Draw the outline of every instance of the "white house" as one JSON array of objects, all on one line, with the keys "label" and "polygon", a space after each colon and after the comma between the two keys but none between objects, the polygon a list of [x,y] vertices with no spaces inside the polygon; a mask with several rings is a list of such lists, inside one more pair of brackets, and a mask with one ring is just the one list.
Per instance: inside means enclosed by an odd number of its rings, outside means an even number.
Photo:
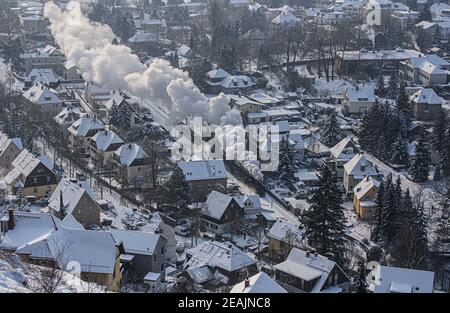
[{"label": "white house", "polygon": [[347,87],[344,94],[343,107],[344,111],[351,114],[360,114],[368,112],[375,103],[375,91],[373,86],[356,86],[354,87]]},{"label": "white house", "polygon": [[374,293],[433,293],[434,287],[434,272],[410,269],[378,265],[372,272],[369,286],[369,290]]},{"label": "white house", "polygon": [[48,115],[53,116],[61,111],[63,107],[63,101],[58,97],[58,92],[43,85],[39,83],[36,83],[26,91],[22,95],[26,105],[27,109],[27,113],[34,118],[48,117]]},{"label": "white house", "polygon": [[273,279],[264,272],[261,272],[235,285],[230,291],[230,293],[287,293],[286,289],[282,287]]},{"label": "white house", "polygon": [[343,180],[346,193],[348,195],[353,193],[353,188],[367,176],[371,176],[375,177],[379,176],[379,172],[378,174],[373,167],[371,162],[368,161],[363,153],[359,153],[354,156],[351,160],[344,164],[344,175]]}]

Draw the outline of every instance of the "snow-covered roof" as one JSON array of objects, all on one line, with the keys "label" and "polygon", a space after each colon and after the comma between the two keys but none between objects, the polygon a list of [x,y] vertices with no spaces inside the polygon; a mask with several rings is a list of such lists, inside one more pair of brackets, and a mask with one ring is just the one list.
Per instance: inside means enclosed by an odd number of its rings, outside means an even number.
[{"label": "snow-covered roof", "polygon": [[24,149],[23,148],[23,145],[21,139],[19,138],[14,138],[10,139],[6,134],[2,133],[0,133],[0,157],[12,143],[14,145],[20,150]]},{"label": "snow-covered roof", "polygon": [[114,144],[123,144],[124,142],[116,133],[111,130],[102,130],[98,132],[92,137],[91,142],[95,143],[97,150],[102,151],[107,151],[110,146]]},{"label": "snow-covered roof", "polygon": [[441,105],[443,102],[442,98],[440,98],[432,88],[423,88],[411,96],[410,100],[416,103],[420,104]]},{"label": "snow-covered roof", "polygon": [[229,76],[224,78],[220,83],[221,86],[225,88],[243,88],[250,87],[254,84],[253,83],[249,77],[244,75],[237,75],[233,76]]},{"label": "snow-covered roof", "polygon": [[54,72],[52,69],[40,68],[33,68],[25,80],[27,82],[37,83],[37,82],[41,84],[46,85],[53,83],[57,83],[60,79]]},{"label": "snow-covered roof", "polygon": [[376,293],[432,293],[434,289],[434,272],[395,267],[383,266],[379,265],[375,270],[374,281],[369,286],[370,290]]},{"label": "snow-covered roof", "polygon": [[366,158],[363,153],[358,153],[360,154],[355,155],[352,159],[345,164],[344,165],[344,169],[348,176],[354,176],[360,179],[362,179],[367,176],[377,176],[378,174],[373,167],[371,162],[369,162]]},{"label": "snow-covered roof", "polygon": [[55,190],[50,197],[48,207],[57,212],[61,211],[61,194],[62,196],[62,204],[66,214],[71,214],[75,208],[78,204],[84,194],[89,197],[92,197],[87,191],[78,184],[74,182],[67,178],[63,178],[58,184]]},{"label": "snow-covered roof", "polygon": [[33,51],[29,53],[25,53],[21,55],[20,56],[20,57],[25,59],[32,58],[45,58],[50,56],[56,51],[60,52],[59,51],[56,47],[49,45],[46,46],[42,48],[38,48]]},{"label": "snow-covered roof", "polygon": [[190,278],[197,284],[202,284],[211,280],[215,277],[207,265],[201,265],[203,266],[191,267],[186,270],[186,271]]},{"label": "snow-covered roof", "polygon": [[230,293],[287,293],[287,291],[282,287],[273,279],[264,272],[260,272],[253,276],[248,279],[248,286],[246,286],[246,282],[245,280],[235,285],[230,291]]},{"label": "snow-covered roof", "polygon": [[227,77],[231,76],[231,74],[230,74],[224,70],[220,68],[219,69],[215,69],[208,72],[206,74],[209,79],[224,79]]},{"label": "snow-covered roof", "polygon": [[262,40],[266,39],[266,35],[259,29],[257,27],[246,32],[243,36],[244,39],[249,40]]},{"label": "snow-covered roof", "polygon": [[291,236],[293,237],[288,240],[292,240],[297,243],[300,244],[304,236],[304,230],[299,229],[298,225],[296,225],[283,219],[278,219],[273,225],[266,236],[285,242],[289,239],[287,238]]},{"label": "snow-covered roof", "polygon": [[157,246],[158,242],[161,238],[161,235],[153,233],[140,231],[136,231],[115,229],[109,230],[117,242],[122,242],[126,253],[129,254],[153,255]]},{"label": "snow-covered roof", "polygon": [[138,31],[137,33],[130,38],[129,37],[129,42],[136,43],[155,42],[159,41],[159,37],[157,33],[152,32]]},{"label": "snow-covered roof", "polygon": [[275,265],[275,269],[289,274],[306,281],[311,281],[315,279],[318,279],[314,285],[311,292],[316,293],[321,291],[329,275],[335,266],[337,266],[336,263],[323,256],[318,254],[308,253],[300,249],[294,247],[285,261],[279,264]]},{"label": "snow-covered roof", "polygon": [[397,61],[407,60],[413,57],[418,57],[422,55],[419,51],[406,49],[406,50],[401,49],[391,50],[370,50],[360,49],[362,50],[350,51],[338,51],[338,56],[345,60],[364,61],[374,60],[372,61],[381,60],[399,60]]},{"label": "snow-covered roof", "polygon": [[109,110],[110,110],[115,106],[120,106],[123,102],[127,102],[127,99],[118,91],[114,91],[110,99],[105,103],[105,107]]},{"label": "snow-covered roof", "polygon": [[368,176],[366,176],[363,180],[356,185],[353,190],[355,195],[359,201],[362,197],[363,197],[373,188],[378,188],[380,184],[380,182],[372,177]]},{"label": "snow-covered roof", "polygon": [[135,160],[149,158],[148,154],[142,149],[142,147],[134,143],[128,143],[130,144],[125,144],[118,148],[114,153],[119,159],[121,165],[123,165],[130,166]]},{"label": "snow-covered roof", "polygon": [[[47,213],[24,212],[14,211],[14,215],[15,227],[7,231],[3,239],[0,243],[0,248],[12,249],[16,249],[37,238],[47,235],[54,230],[60,225],[61,221],[52,215]],[[9,213],[5,210],[6,218]]]},{"label": "snow-covered roof", "polygon": [[251,204],[251,208],[261,208],[261,201],[260,196],[256,194],[251,194],[253,195],[243,195],[235,197],[236,201],[240,204],[241,207],[245,207],[246,202],[247,203]]},{"label": "snow-covered roof", "polygon": [[43,85],[38,82],[39,83],[36,83],[26,91],[23,93],[23,97],[29,101],[33,103],[41,105],[48,104],[62,103],[61,99],[57,96],[57,92]]},{"label": "snow-covered roof", "polygon": [[51,165],[46,162],[43,162],[43,159],[39,159],[39,158],[34,156],[32,153],[25,149],[21,151],[21,152],[12,163],[13,168],[19,171],[22,175],[27,176],[41,163],[45,166],[50,170],[54,169]]},{"label": "snow-covered roof", "polygon": [[72,134],[77,137],[83,137],[87,135],[90,130],[102,130],[104,127],[102,122],[94,116],[87,114],[82,116],[69,127],[68,130]]},{"label": "snow-covered roof", "polygon": [[65,216],[61,223],[61,226],[68,229],[75,229],[82,230],[84,229],[83,225],[78,222],[73,215],[74,214],[69,214]]},{"label": "snow-covered roof", "polygon": [[350,87],[347,87],[345,94],[349,102],[370,102],[374,103],[375,101],[375,90],[373,86],[360,86],[352,87],[354,86]]},{"label": "snow-covered roof", "polygon": [[86,114],[80,107],[72,106],[70,106],[65,108],[52,119],[59,125],[71,125],[76,121],[82,116]]},{"label": "snow-covered roof", "polygon": [[208,195],[206,202],[206,207],[202,209],[202,214],[206,215],[219,220],[225,212],[231,201],[234,201],[233,197],[214,190]]},{"label": "snow-covered roof", "polygon": [[293,26],[299,23],[300,21],[301,20],[294,15],[288,10],[283,10],[278,16],[273,19],[272,19],[271,23],[278,25],[285,26]]},{"label": "snow-covered roof", "polygon": [[199,245],[186,251],[187,255],[190,257],[184,267],[185,269],[207,265],[211,267],[215,267],[220,268],[228,272],[232,272],[252,265],[256,264],[255,260],[232,244],[228,242],[207,241]]},{"label": "snow-covered roof", "polygon": [[356,154],[360,152],[359,148],[353,141],[350,137],[346,137],[330,149],[330,152],[336,160],[348,160],[352,159],[355,155]]},{"label": "snow-covered roof", "polygon": [[52,259],[56,261],[59,267],[65,269],[68,262],[75,261],[81,265],[82,272],[101,273],[112,274],[115,269],[118,242],[116,242],[110,233],[105,231],[83,230],[60,227],[43,236],[36,238],[20,247],[16,251],[16,253],[29,255],[33,258]]},{"label": "snow-covered roof", "polygon": [[182,170],[185,176],[187,181],[205,180],[216,179],[225,179],[228,177],[223,160],[200,160],[196,161],[179,162],[178,165]]}]

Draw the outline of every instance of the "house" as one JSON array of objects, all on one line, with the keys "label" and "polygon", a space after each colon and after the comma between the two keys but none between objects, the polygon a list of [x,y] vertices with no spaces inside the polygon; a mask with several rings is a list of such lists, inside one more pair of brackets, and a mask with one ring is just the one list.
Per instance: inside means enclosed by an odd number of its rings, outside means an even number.
[{"label": "house", "polygon": [[375,92],[373,86],[360,86],[358,85],[354,87],[347,87],[344,94],[343,104],[343,108],[346,113],[353,114],[363,114],[368,112],[375,103]]},{"label": "house", "polygon": [[43,85],[39,83],[36,83],[26,91],[22,95],[26,109],[28,115],[35,119],[44,119],[49,116],[53,116],[57,114],[62,111],[63,105],[63,101],[58,97],[58,92]]},{"label": "house", "polygon": [[230,291],[230,293],[287,293],[286,289],[281,286],[273,279],[264,272],[259,272],[259,273],[235,285]]},{"label": "house", "polygon": [[107,102],[110,99],[111,95],[111,91],[96,84],[91,82],[86,82],[85,85],[85,97],[89,104],[93,106],[98,106],[98,104]]},{"label": "house", "polygon": [[217,234],[222,234],[230,232],[232,229],[233,223],[239,220],[242,220],[244,216],[244,210],[234,198],[228,195],[213,190],[208,196],[207,200],[200,213],[204,224],[207,230]]},{"label": "house", "polygon": [[252,100],[247,97],[240,95],[228,95],[232,108],[239,110],[244,116],[248,113],[260,112],[264,105],[256,101]]},{"label": "house", "polygon": [[106,113],[106,119],[111,122],[112,115],[114,110],[117,110],[123,114],[124,127],[130,128],[134,126],[136,122],[136,114],[134,109],[128,101],[129,97],[118,91],[114,91],[109,100],[105,103]]},{"label": "house", "polygon": [[216,69],[206,73],[206,78],[205,82],[208,87],[208,91],[214,94],[218,94],[222,92],[226,94],[232,94],[236,93],[240,91],[246,91],[251,89],[255,85],[248,76],[242,75],[237,75],[233,76],[222,69]]},{"label": "house", "polygon": [[393,70],[399,70],[400,62],[408,60],[414,57],[419,57],[421,53],[415,50],[405,50],[400,48],[393,50],[369,50],[362,48],[364,49],[352,51],[338,51],[336,58],[336,72],[340,75],[350,75],[355,73],[360,67],[369,65],[378,66],[383,65],[383,73],[392,73]]},{"label": "house", "polygon": [[433,293],[434,287],[434,272],[411,269],[392,267],[379,265],[371,272],[372,278],[368,290],[374,293]]},{"label": "house", "polygon": [[152,161],[146,152],[139,145],[132,143],[134,144],[125,144],[120,147],[114,152],[112,160],[113,160],[113,169],[115,169],[118,180],[120,181],[122,185],[133,185],[138,187],[146,184],[151,175],[152,167]]},{"label": "house", "polygon": [[34,70],[33,68],[27,77],[26,77],[24,82],[25,88],[29,88],[33,86],[34,84],[38,83],[45,86],[49,88],[53,88],[53,89],[58,87],[60,83],[60,78],[54,73],[53,69],[43,68],[34,68]]},{"label": "house", "polygon": [[91,138],[90,145],[90,157],[91,163],[95,165],[100,169],[111,169],[114,152],[122,146],[124,142],[116,133],[111,130],[100,130]]},{"label": "house", "polygon": [[307,251],[302,250],[294,247],[284,262],[275,265],[275,279],[281,286],[290,292],[297,293],[348,293],[350,290],[350,280],[340,267],[336,263],[321,255]]},{"label": "house", "polygon": [[23,146],[22,142],[20,138],[14,138],[10,139],[6,134],[0,132],[0,177],[12,170],[12,163],[21,152],[23,150]]},{"label": "house", "polygon": [[83,78],[79,71],[78,67],[72,60],[68,60],[64,65],[63,76],[62,76],[65,81],[76,82],[83,82]]},{"label": "house", "polygon": [[443,102],[442,98],[437,95],[435,91],[431,88],[423,88],[410,97],[410,104],[412,112],[414,116],[417,120],[428,121],[432,121],[436,119],[439,114],[441,114],[442,106]]},{"label": "house", "polygon": [[279,15],[272,19],[269,26],[271,31],[273,32],[283,28],[290,27],[295,27],[299,26],[300,22],[300,19],[293,14],[288,8],[283,8],[283,9]]},{"label": "house", "polygon": [[419,12],[415,11],[407,10],[401,10],[397,11],[393,11],[392,16],[393,20],[395,20],[399,22],[400,26],[405,28],[411,26],[415,24],[419,18]]},{"label": "house", "polygon": [[111,229],[110,232],[117,242],[122,242],[124,250],[124,254],[121,255],[122,266],[130,277],[132,279],[142,280],[148,273],[158,273],[162,275],[161,279],[164,280],[165,266],[166,259],[165,252],[166,238],[159,234],[140,231],[123,230],[115,229]]},{"label": "house", "polygon": [[378,174],[373,167],[371,162],[368,161],[363,153],[359,153],[354,156],[351,160],[344,164],[344,174],[343,178],[344,188],[347,195],[352,197],[353,190],[356,185],[363,180],[366,176],[377,177],[379,176],[379,172]]},{"label": "house", "polygon": [[223,160],[199,160],[195,161],[178,162],[178,165],[182,170],[190,186],[192,202],[201,202],[205,201],[209,193],[214,190],[221,191],[227,190],[227,183],[228,175]]},{"label": "house", "polygon": [[82,224],[84,228],[88,229],[100,225],[100,213],[101,209],[97,203],[87,191],[75,180],[63,178],[59,183],[49,200],[48,206],[49,212],[61,219],[63,219],[68,215],[72,215],[78,223]]},{"label": "house", "polygon": [[446,84],[448,81],[448,77],[450,73],[450,63],[438,56],[433,54],[429,54],[407,60],[400,63],[399,74],[400,78],[416,85],[426,86],[442,84]]},{"label": "house", "polygon": [[80,155],[80,157],[88,159],[90,156],[90,148],[91,138],[99,131],[104,129],[103,123],[93,115],[87,114],[82,116],[69,127],[68,130],[69,140],[68,145],[69,149],[72,153],[76,153]]},{"label": "house", "polygon": [[268,252],[270,257],[274,259],[279,259],[284,260],[288,255],[291,251],[293,247],[299,247],[302,245],[304,238],[304,231],[302,230],[296,225],[283,219],[278,219],[271,228],[267,234],[268,242]]},{"label": "house", "polygon": [[22,191],[24,196],[35,197],[44,197],[45,195],[54,191],[57,184],[57,179],[56,175],[53,171],[53,163],[46,157],[37,157],[28,151],[24,148],[12,163],[12,170],[5,176],[4,180],[11,192],[16,188],[18,184],[22,185]]},{"label": "house", "polygon": [[0,232],[2,236],[0,236],[0,250],[3,250],[12,252],[37,238],[42,237],[55,230],[60,226],[61,222],[58,218],[48,213],[26,212],[14,210],[10,208],[11,209],[6,210],[0,214]]},{"label": "house", "polygon": [[243,209],[244,211],[244,215],[245,219],[247,219],[251,221],[256,221],[259,219],[262,212],[273,212],[262,208],[260,196],[256,194],[252,194],[250,195],[246,195],[236,196],[235,198],[236,200]]},{"label": "house", "polygon": [[88,230],[72,229],[62,227],[58,227],[43,236],[35,238],[16,249],[16,253],[25,261],[41,265],[45,265],[56,266],[60,269],[64,270],[76,261],[80,266],[81,276],[82,280],[99,284],[105,286],[110,291],[119,291],[121,282],[120,259],[120,254],[123,249],[121,243],[116,241],[109,232]]},{"label": "house", "polygon": [[166,239],[165,250],[165,256],[167,262],[176,262],[177,256],[176,250],[177,242],[174,229],[175,221],[164,214],[157,212],[150,215],[149,221],[142,229],[142,231],[149,232],[162,235]]},{"label": "house", "polygon": [[247,118],[248,124],[259,124],[265,122],[273,122],[277,120],[291,120],[298,119],[301,115],[300,111],[296,110],[278,109],[270,109],[268,110],[262,110],[261,112],[249,113],[247,114]]},{"label": "house", "polygon": [[357,214],[359,218],[367,220],[371,220],[374,216],[376,205],[375,201],[377,197],[380,184],[380,182],[372,177],[367,176],[358,184],[354,187],[353,192],[354,196],[353,201],[353,205]]},{"label": "house", "polygon": [[257,271],[256,261],[251,257],[229,242],[206,241],[199,245],[186,251],[186,261],[182,270],[195,272],[198,269],[202,269],[211,279],[216,273],[225,278],[226,284],[233,284],[243,280],[245,278],[256,273]]},{"label": "house", "polygon": [[354,142],[352,138],[346,137],[330,149],[331,162],[336,173],[338,178],[342,178],[344,174],[344,164],[351,160],[355,155],[361,152],[359,145]]},{"label": "house", "polygon": [[60,50],[53,46],[48,45],[42,48],[38,48],[33,51],[26,53],[20,55],[20,58],[24,60],[26,75],[30,73],[33,68],[50,68],[54,70],[58,75],[62,75],[64,65],[65,61],[65,55]]},{"label": "house", "polygon": [[68,128],[72,125],[83,116],[87,114],[79,107],[75,106],[67,106],[59,113],[53,117],[53,120],[56,125],[56,128],[60,130],[60,135],[61,139],[67,140],[68,136]]}]

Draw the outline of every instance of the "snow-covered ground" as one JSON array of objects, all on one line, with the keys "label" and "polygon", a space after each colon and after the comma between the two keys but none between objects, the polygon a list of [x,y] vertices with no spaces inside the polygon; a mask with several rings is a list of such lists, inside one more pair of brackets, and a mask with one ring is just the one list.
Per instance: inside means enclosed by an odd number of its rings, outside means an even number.
[{"label": "snow-covered ground", "polygon": [[[22,263],[18,257],[12,254],[7,254],[0,251],[0,293],[17,293],[40,292],[44,292],[41,287],[43,281],[41,277],[42,268],[38,266]],[[81,280],[77,277],[67,272],[55,274],[56,279],[51,281],[50,285],[54,285],[56,288],[55,292],[60,293],[98,293],[105,292],[104,288],[92,283],[88,283]],[[58,282],[56,282],[60,278],[62,279]]]}]

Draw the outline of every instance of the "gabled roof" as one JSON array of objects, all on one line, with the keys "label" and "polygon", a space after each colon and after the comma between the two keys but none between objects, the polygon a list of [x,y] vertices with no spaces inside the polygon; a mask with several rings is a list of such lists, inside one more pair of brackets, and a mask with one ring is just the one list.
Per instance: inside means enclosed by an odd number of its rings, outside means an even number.
[{"label": "gabled roof", "polygon": [[162,237],[161,235],[153,233],[140,231],[123,230],[117,229],[111,229],[110,232],[117,242],[122,242],[126,254],[153,255],[159,241]]},{"label": "gabled roof", "polygon": [[290,26],[298,24],[300,21],[300,19],[295,16],[288,10],[283,10],[278,16],[273,19],[272,19],[271,23],[278,25],[286,26]]},{"label": "gabled roof", "polygon": [[[0,248],[12,249],[16,249],[37,238],[47,235],[54,230],[60,225],[61,221],[52,215],[47,213],[23,212],[14,210],[14,217],[15,225],[14,229],[8,230],[0,244]],[[7,221],[8,216],[8,212],[6,210],[3,214]]]},{"label": "gabled roof", "polygon": [[73,106],[71,106],[63,109],[60,113],[56,115],[53,119],[58,125],[70,125],[72,124],[76,121],[82,116],[86,114],[86,113],[81,110],[81,108]]},{"label": "gabled roof", "polygon": [[123,144],[124,142],[116,133],[110,130],[101,130],[94,135],[91,140],[94,142],[98,150],[102,151],[106,151],[112,144]]},{"label": "gabled roof", "polygon": [[342,160],[350,160],[355,154],[360,152],[359,148],[353,141],[350,137],[346,137],[330,149],[330,153],[337,159]]},{"label": "gabled roof", "polygon": [[352,87],[354,86],[350,87],[347,87],[346,92],[346,96],[349,102],[375,102],[375,98],[374,87],[372,86],[360,86]]},{"label": "gabled roof", "polygon": [[294,247],[285,261],[279,264],[275,265],[275,269],[289,274],[306,281],[310,281],[318,279],[314,285],[311,292],[316,293],[321,292],[328,277],[331,272],[336,265],[336,263],[321,255],[317,254],[309,253],[309,255],[304,251]]},{"label": "gabled roof", "polygon": [[118,242],[113,238],[110,232],[89,230],[71,229],[61,227],[52,231],[48,234],[27,243],[17,249],[15,253],[28,255],[33,258],[50,259],[55,260],[60,268],[65,268],[68,262],[73,261],[80,263],[82,272],[113,274],[115,268]]},{"label": "gabled roof", "polygon": [[245,280],[235,285],[230,291],[230,293],[287,293],[287,291],[282,287],[274,280],[270,277],[264,272],[260,272],[253,276],[248,279],[248,287],[245,286],[246,281]]},{"label": "gabled roof", "polygon": [[278,219],[273,225],[269,231],[267,236],[278,240],[286,242],[287,238],[290,234],[293,238],[296,243],[300,244],[304,236],[304,230],[299,229],[298,225],[296,225],[283,219]]},{"label": "gabled roof", "polygon": [[113,153],[119,157],[120,164],[123,165],[130,166],[135,160],[140,159],[148,158],[149,157],[147,153],[138,145],[133,143],[134,144],[125,144],[118,148],[118,149]]},{"label": "gabled roof", "polygon": [[23,145],[21,139],[19,138],[14,138],[10,139],[6,134],[2,133],[0,133],[0,157],[12,143],[14,145],[18,148],[17,149],[21,150],[23,149]]},{"label": "gabled roof", "polygon": [[424,104],[441,105],[443,102],[442,98],[440,98],[432,88],[423,88],[411,96],[410,100],[416,103],[420,104]]},{"label": "gabled roof", "polygon": [[207,241],[199,245],[186,251],[187,254],[190,258],[183,268],[185,269],[207,265],[214,268],[220,268],[228,272],[232,272],[252,265],[256,264],[255,260],[232,244],[228,242]]},{"label": "gabled roof", "polygon": [[220,220],[228,207],[232,201],[235,201],[233,197],[214,190],[208,195],[206,202],[206,207],[202,209],[202,214],[209,216],[218,220]]},{"label": "gabled roof", "polygon": [[[71,214],[83,196],[84,195],[91,197],[87,191],[82,187],[66,178],[63,178],[59,183],[54,191],[50,197],[48,207],[57,212],[60,212],[61,208],[61,195],[62,193],[63,206],[66,214]],[[92,199],[94,202],[96,201]]]},{"label": "gabled roof", "polygon": [[119,92],[118,91],[114,91],[110,99],[105,103],[105,107],[109,110],[110,110],[115,106],[120,106],[123,102],[127,102],[126,98]]},{"label": "gabled roof", "polygon": [[375,270],[374,281],[369,287],[370,290],[376,293],[432,293],[434,289],[434,272],[410,269],[394,267],[384,266],[379,265]]},{"label": "gabled roof", "polygon": [[87,135],[90,130],[100,130],[104,128],[103,124],[100,120],[93,116],[88,114],[82,116],[69,127],[68,130],[71,133],[75,136],[79,137],[83,137]]},{"label": "gabled roof", "polygon": [[228,177],[223,160],[200,160],[196,161],[179,162],[178,165],[182,170],[185,176],[187,181],[205,180],[216,179],[225,179]]},{"label": "gabled roof", "polygon": [[35,156],[30,152],[28,150],[24,149],[16,158],[12,163],[13,168],[20,172],[20,173],[26,177],[27,176],[41,163],[45,166],[50,170],[54,169],[46,163],[48,162],[42,162],[43,160]]},{"label": "gabled roof", "polygon": [[371,162],[368,161],[365,157],[363,153],[358,153],[360,154],[355,155],[352,159],[345,164],[344,165],[344,169],[349,176],[355,176],[361,179],[362,179],[367,176],[375,176],[379,174],[373,169]]},{"label": "gabled roof", "polygon": [[53,71],[52,69],[40,68],[33,68],[25,80],[27,82],[38,83],[46,85],[53,83],[57,83],[60,79]]},{"label": "gabled roof", "polygon": [[29,101],[36,104],[49,104],[60,103],[62,102],[60,98],[56,95],[58,93],[55,91],[50,89],[39,83],[36,83],[26,91],[23,93],[23,97]]},{"label": "gabled roof", "polygon": [[230,74],[224,70],[220,68],[218,69],[212,70],[206,73],[209,79],[223,79],[230,76],[232,75]]},{"label": "gabled roof", "polygon": [[359,201],[362,197],[363,197],[373,188],[377,188],[380,186],[380,182],[377,180],[369,176],[366,176],[362,181],[355,186],[353,190],[355,195]]}]

